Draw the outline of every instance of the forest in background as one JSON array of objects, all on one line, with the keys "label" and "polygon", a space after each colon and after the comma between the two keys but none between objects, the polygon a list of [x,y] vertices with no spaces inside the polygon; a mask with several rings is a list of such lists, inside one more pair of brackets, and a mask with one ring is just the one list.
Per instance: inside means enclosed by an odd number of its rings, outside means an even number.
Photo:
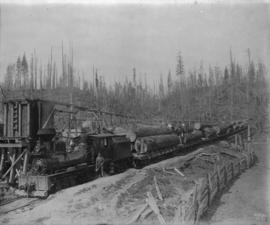
[{"label": "forest in background", "polygon": [[73,93],[78,100],[78,104],[116,113],[126,114],[142,120],[185,121],[191,120],[210,121],[225,121],[251,118],[255,127],[262,130],[268,115],[267,110],[269,99],[269,93],[266,80],[267,75],[265,65],[261,62],[255,62],[252,58],[249,49],[247,51],[247,65],[240,65],[234,57],[231,50],[228,58],[229,64],[223,68],[216,65],[215,66],[209,65],[206,67],[202,62],[199,68],[195,68],[191,70],[186,70],[181,52],[177,56],[177,67],[173,70],[169,70],[167,76],[159,76],[158,84],[153,87],[137,78],[136,68],[131,68],[131,75],[121,81],[117,81],[113,84],[107,84],[103,76],[99,75],[96,69],[84,75],[79,74],[73,64],[73,52],[69,55],[65,54],[62,47],[62,64],[59,69],[51,53],[47,64],[45,65],[39,62],[35,51],[28,60],[25,55],[17,57],[17,61],[8,65],[6,71],[2,85],[2,94],[19,90],[30,91],[48,91],[57,90],[58,95],[52,97],[55,101],[56,97],[60,101],[73,90]]}]

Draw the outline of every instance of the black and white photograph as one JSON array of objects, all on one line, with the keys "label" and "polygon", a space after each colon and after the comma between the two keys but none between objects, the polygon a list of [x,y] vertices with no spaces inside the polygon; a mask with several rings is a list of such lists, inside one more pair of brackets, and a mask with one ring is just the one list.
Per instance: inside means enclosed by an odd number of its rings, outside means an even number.
[{"label": "black and white photograph", "polygon": [[7,225],[260,225],[270,224],[270,103],[270,0],[129,0],[9,0],[0,0],[0,224]]}]

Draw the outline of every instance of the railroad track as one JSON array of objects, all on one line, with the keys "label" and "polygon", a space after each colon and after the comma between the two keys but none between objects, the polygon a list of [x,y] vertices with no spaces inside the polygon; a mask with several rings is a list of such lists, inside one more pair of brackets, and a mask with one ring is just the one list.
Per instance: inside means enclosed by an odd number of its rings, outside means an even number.
[{"label": "railroad track", "polygon": [[0,204],[0,215],[1,215],[9,213],[13,211],[20,210],[24,210],[26,206],[27,208],[35,203],[40,201],[40,199],[38,199],[18,197],[18,198],[10,200]]},{"label": "railroad track", "polygon": [[4,206],[18,200],[22,198],[23,197],[17,197],[19,198],[11,199],[10,199],[1,203],[0,202],[0,207]]}]

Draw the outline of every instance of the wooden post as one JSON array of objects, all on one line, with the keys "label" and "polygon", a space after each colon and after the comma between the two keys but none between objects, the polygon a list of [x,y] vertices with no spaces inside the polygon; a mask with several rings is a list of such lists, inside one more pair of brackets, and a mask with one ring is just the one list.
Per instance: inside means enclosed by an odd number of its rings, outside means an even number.
[{"label": "wooden post", "polygon": [[[10,125],[9,130],[9,132],[11,133],[7,134],[7,136],[11,136],[14,137],[15,136],[13,128],[14,128],[13,121],[14,119],[13,114],[14,108],[13,107],[13,103],[12,103],[10,104],[9,105],[10,108],[11,106],[10,111],[11,111],[10,114],[11,119],[9,120],[11,121],[9,127]],[[7,124],[9,124],[8,122]]]},{"label": "wooden post", "polygon": [[238,143],[237,138],[237,134],[234,135],[235,139],[235,145],[237,146]]},{"label": "wooden post", "polygon": [[181,203],[180,211],[181,209],[181,213],[180,215],[181,217],[180,216],[181,220],[181,225],[184,225],[185,223],[185,214],[184,207]]},{"label": "wooden post", "polygon": [[30,117],[30,102],[28,102],[27,107],[27,134],[24,135],[29,136],[30,136],[30,122],[31,124]]},{"label": "wooden post", "polygon": [[239,144],[241,147],[243,151],[243,145],[242,136],[240,135],[238,135],[239,140]]},{"label": "wooden post", "polygon": [[111,127],[113,126],[113,117],[111,113],[110,117]]},{"label": "wooden post", "polygon": [[5,149],[2,148],[1,150],[1,154],[0,167],[0,177],[2,174],[4,163],[4,153]]},{"label": "wooden post", "polygon": [[227,164],[224,164],[224,184],[227,185],[228,181],[227,174],[228,176],[227,168]]},{"label": "wooden post", "polygon": [[250,134],[251,136],[250,131],[250,125],[248,123],[248,131],[247,138],[249,143],[251,140]]},{"label": "wooden post", "polygon": [[[11,167],[10,171],[9,182],[9,183],[13,183],[14,177],[14,167],[15,166]],[[15,149],[13,147],[11,156],[10,161],[11,159],[11,165],[13,165],[15,161],[16,153]]]},{"label": "wooden post", "polygon": [[7,136],[7,132],[8,128],[7,126],[8,122],[7,124],[8,118],[8,107],[7,109],[8,105],[8,104],[5,103],[4,106],[4,133],[3,131],[4,136]]},{"label": "wooden post", "polygon": [[27,173],[27,168],[29,157],[29,151],[27,150],[24,155],[23,168],[23,172],[22,170],[23,174],[25,174]]},{"label": "wooden post", "polygon": [[41,107],[42,107],[40,100],[38,103],[38,129],[40,129],[42,125],[41,122],[42,124],[41,118],[42,114],[41,116],[41,109],[42,111]]},{"label": "wooden post", "polygon": [[209,195],[208,202],[208,206],[210,206],[211,202],[211,194],[212,188],[211,175],[209,172],[207,175],[208,180],[208,184],[209,192],[208,191]]},{"label": "wooden post", "polygon": [[18,106],[18,131],[20,138],[22,135],[22,116],[21,103],[19,103]]},{"label": "wooden post", "polygon": [[222,187],[222,184],[220,174],[221,169],[219,165],[217,165],[217,179],[218,177],[217,181],[218,191],[221,191]]}]

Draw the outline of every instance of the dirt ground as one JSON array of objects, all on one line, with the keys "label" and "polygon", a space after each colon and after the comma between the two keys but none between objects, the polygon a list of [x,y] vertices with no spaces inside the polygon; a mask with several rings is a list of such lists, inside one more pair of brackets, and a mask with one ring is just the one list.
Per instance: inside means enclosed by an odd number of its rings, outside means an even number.
[{"label": "dirt ground", "polygon": [[200,223],[200,225],[249,225],[270,224],[269,214],[270,216],[270,172],[270,164],[269,166],[270,158],[269,150],[270,144],[270,133],[255,137],[252,146],[255,150],[258,160],[255,166],[245,171],[223,194],[209,210],[208,215],[205,216]]},{"label": "dirt ground", "polygon": [[[167,218],[173,218],[174,209],[179,203],[183,199],[190,194],[189,191],[194,184],[188,180],[183,180],[182,176],[165,175],[162,168],[177,165],[180,158],[176,157],[150,166],[142,170],[131,169],[124,173],[118,175],[102,178],[88,183],[63,190],[51,196],[45,200],[41,200],[22,208],[15,207],[15,210],[5,209],[9,213],[3,213],[4,208],[0,208],[0,224],[9,224],[24,225],[39,224],[44,225],[79,224],[128,224],[131,220],[145,203],[146,193],[151,190],[155,199],[157,199],[156,193],[153,187],[153,176],[155,176],[160,186],[160,190],[166,200],[165,202],[159,205],[161,211],[166,220],[169,224],[173,223]],[[267,195],[267,179],[269,168],[268,164],[269,158],[267,145],[270,141],[270,137],[264,135],[256,138],[252,147],[256,148],[256,153],[258,157],[258,163],[254,166],[243,173],[214,204],[200,222],[200,225],[232,225],[241,224],[253,225],[268,224],[269,221],[265,221],[265,216],[269,215],[269,195]],[[147,224],[158,224],[156,217],[153,213],[147,218]],[[188,168],[184,173],[189,172]]]}]

